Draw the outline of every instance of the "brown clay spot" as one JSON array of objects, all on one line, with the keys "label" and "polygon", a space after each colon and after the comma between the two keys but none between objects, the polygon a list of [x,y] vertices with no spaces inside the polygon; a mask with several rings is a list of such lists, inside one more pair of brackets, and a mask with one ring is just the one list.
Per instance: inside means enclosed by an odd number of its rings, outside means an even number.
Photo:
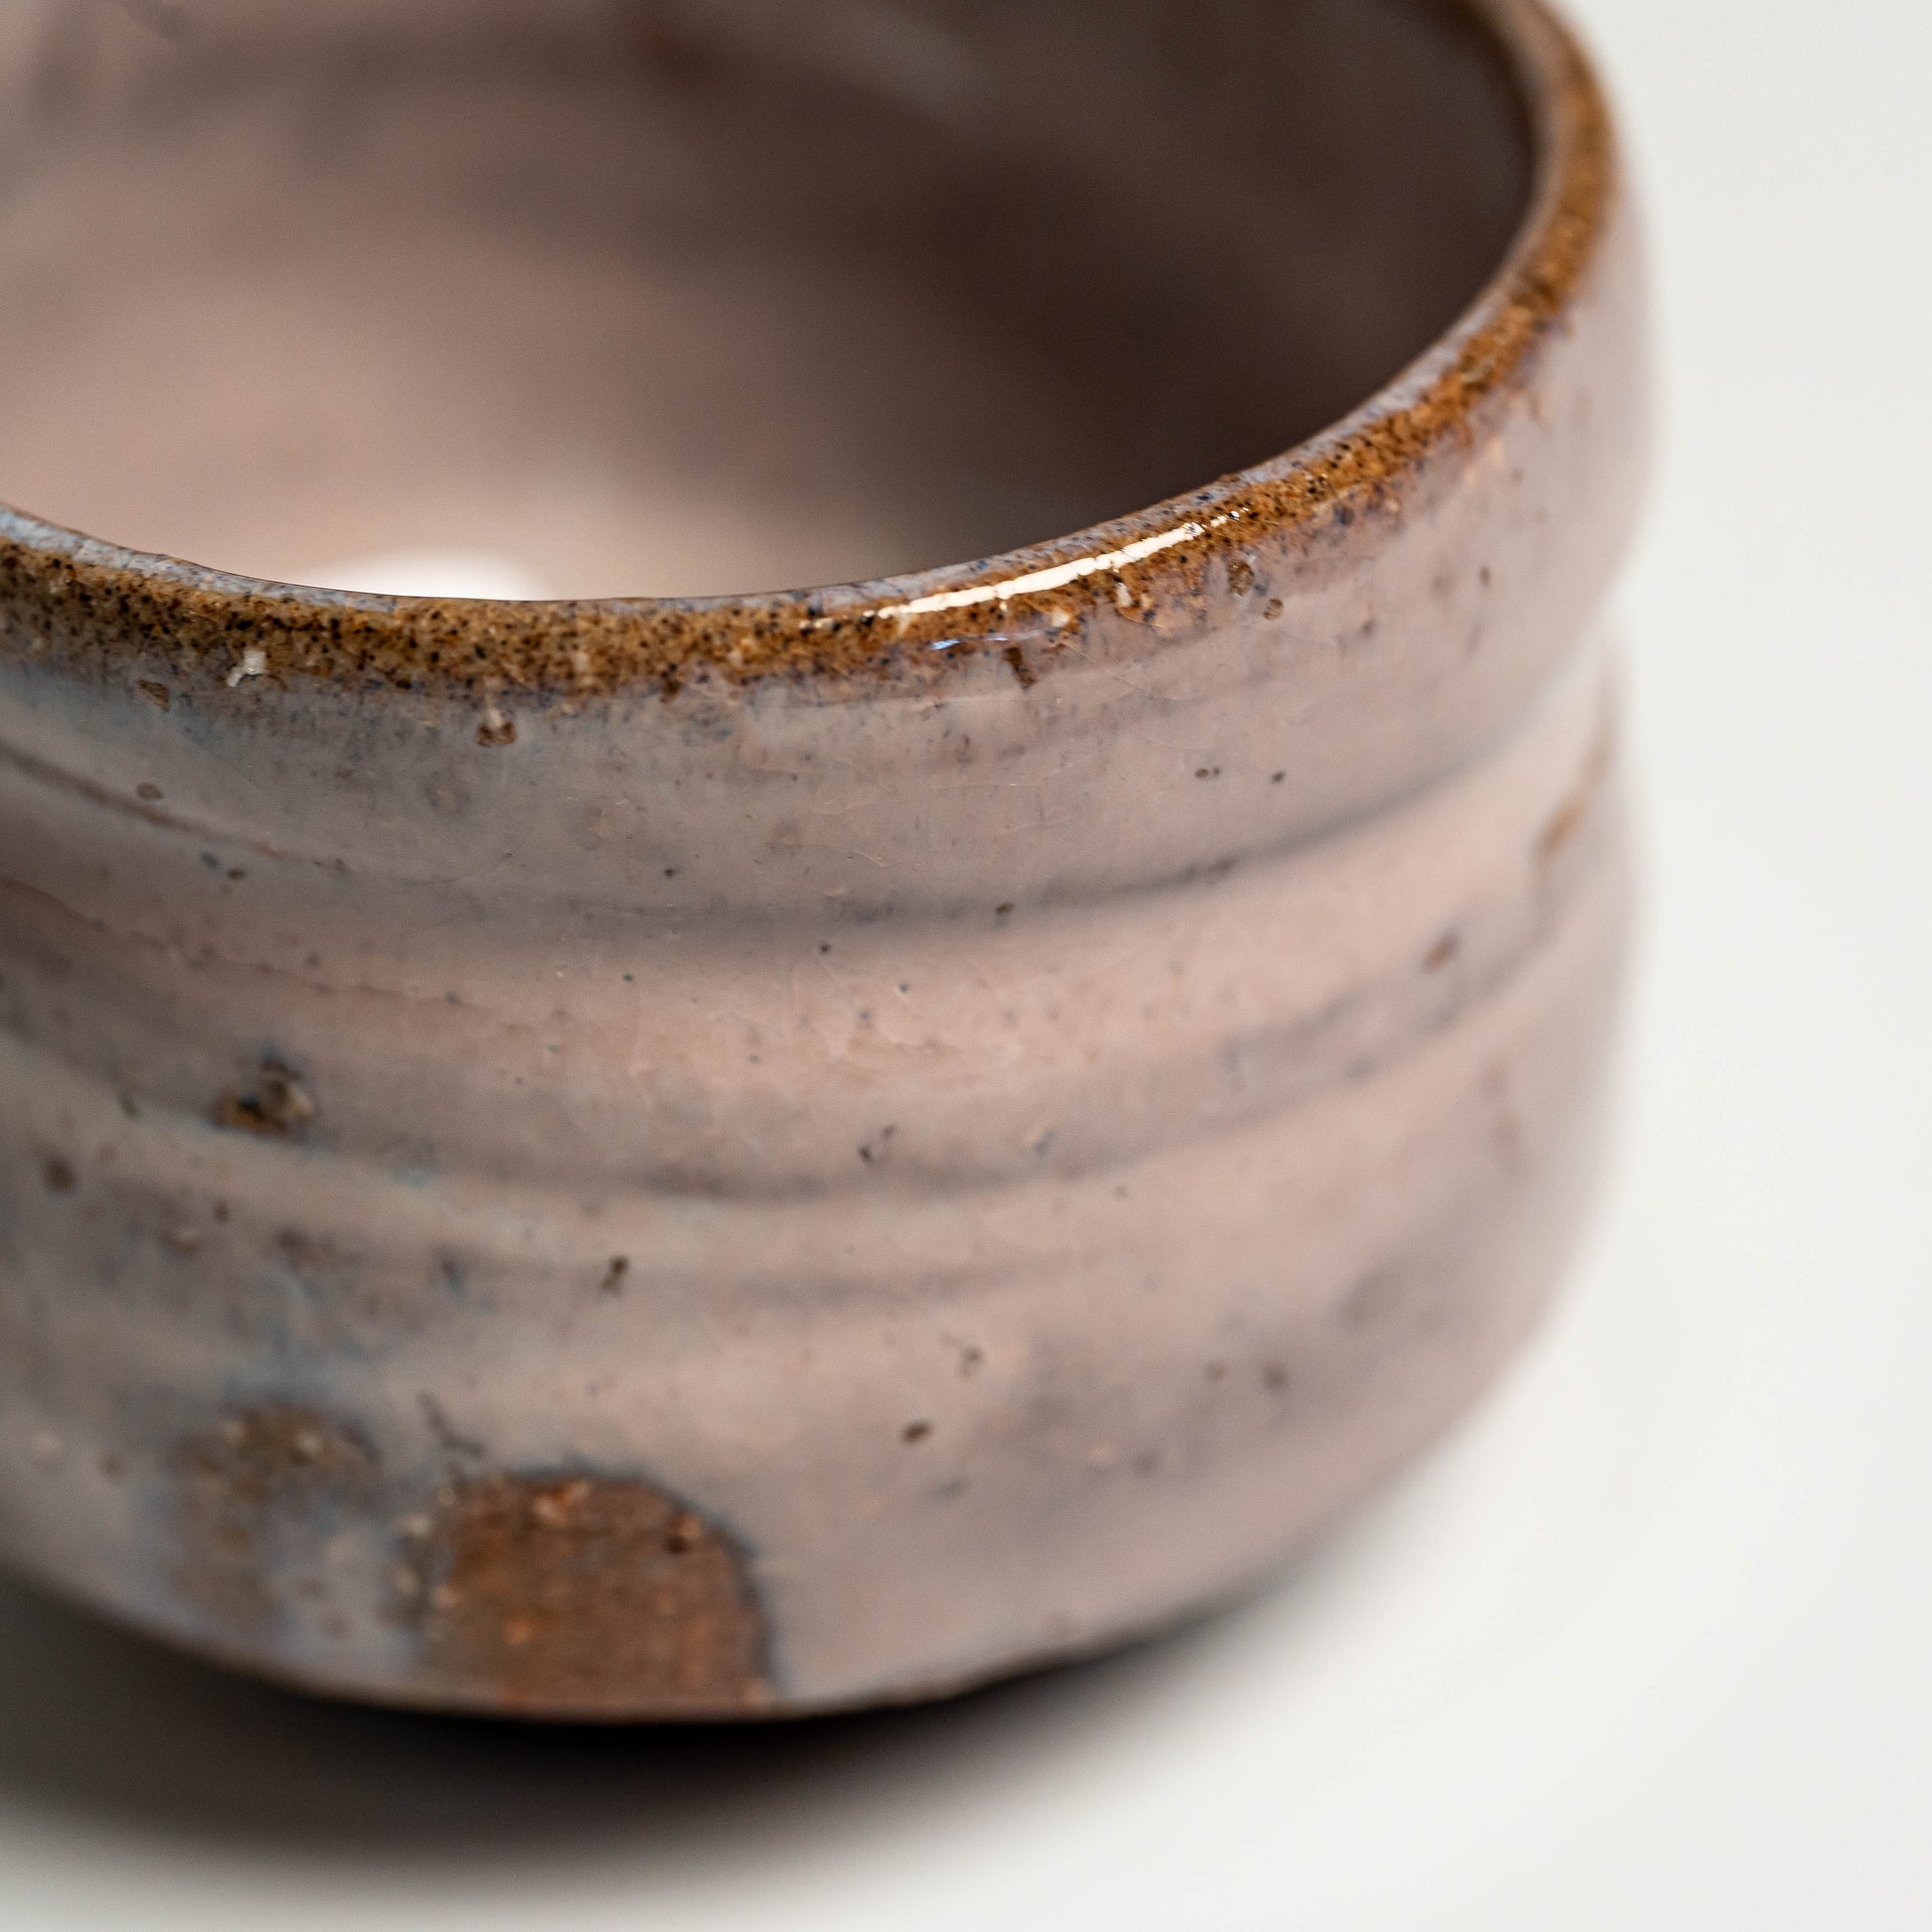
[{"label": "brown clay spot", "polygon": [[1575,841],[1587,825],[1609,772],[1613,759],[1614,743],[1612,730],[1606,725],[1596,736],[1574,784],[1545,824],[1536,841],[1536,856],[1539,867],[1548,870]]},{"label": "brown clay spot", "polygon": [[1441,971],[1454,960],[1460,949],[1460,937],[1455,931],[1446,932],[1431,948],[1424,958],[1425,969],[1432,973]]},{"label": "brown clay spot", "polygon": [[278,1060],[263,1061],[253,1090],[245,1093],[231,1088],[218,1100],[211,1116],[215,1125],[268,1138],[300,1139],[316,1117],[315,1100],[297,1074]]},{"label": "brown clay spot", "polygon": [[1013,644],[1004,653],[1005,659],[1023,689],[1031,689],[1036,681],[1036,674],[1031,668],[1021,647]]},{"label": "brown clay spot", "polygon": [[77,1184],[77,1176],[71,1164],[63,1157],[51,1157],[44,1163],[43,1175],[45,1184],[50,1191],[63,1194],[73,1192]]},{"label": "brown clay spot", "polygon": [[157,681],[149,680],[139,680],[137,687],[145,697],[161,711],[166,712],[171,709],[172,697],[169,687]]},{"label": "brown clay spot", "polygon": [[478,728],[477,743],[483,748],[500,748],[516,743],[517,729],[514,721],[491,706],[485,713]]},{"label": "brown clay spot", "polygon": [[373,1450],[355,1430],[307,1409],[282,1407],[237,1413],[215,1432],[181,1444],[171,1460],[178,1487],[180,1553],[173,1580],[184,1596],[228,1629],[245,1635],[270,1623],[277,1609],[277,1547],[286,1531],[305,1532],[312,1543],[317,1520],[342,1507],[366,1507],[374,1494],[377,1466]]},{"label": "brown clay spot", "polygon": [[408,1568],[407,1613],[420,1629],[425,1686],[467,1700],[562,1717],[645,1714],[672,1717],[756,1710],[768,1701],[764,1631],[736,1547],[717,1527],[642,1481],[614,1477],[496,1475],[449,1484]]}]

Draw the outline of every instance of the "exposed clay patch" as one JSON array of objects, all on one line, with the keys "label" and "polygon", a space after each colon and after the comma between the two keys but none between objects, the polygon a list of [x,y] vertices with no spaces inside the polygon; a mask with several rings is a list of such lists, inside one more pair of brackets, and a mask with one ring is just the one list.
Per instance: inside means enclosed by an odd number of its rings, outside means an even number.
[{"label": "exposed clay patch", "polygon": [[420,1627],[425,1686],[466,1701],[557,1716],[713,1715],[756,1710],[768,1702],[764,1631],[736,1547],[720,1529],[648,1484],[624,1477],[496,1475],[449,1484],[405,1571],[408,1617]]},{"label": "exposed clay patch", "polygon": [[216,1126],[275,1139],[298,1139],[306,1132],[316,1116],[315,1100],[298,1075],[278,1060],[264,1061],[252,1091],[227,1090],[216,1103],[211,1117]]},{"label": "exposed clay patch", "polygon": [[274,1619],[279,1599],[277,1552],[286,1531],[305,1532],[290,1540],[315,1546],[318,1520],[342,1508],[369,1508],[376,1488],[377,1462],[372,1449],[354,1429],[305,1408],[273,1408],[238,1413],[212,1434],[189,1440],[178,1448],[170,1463],[178,1485],[179,1552],[172,1580],[185,1597],[235,1635],[257,1634]]}]

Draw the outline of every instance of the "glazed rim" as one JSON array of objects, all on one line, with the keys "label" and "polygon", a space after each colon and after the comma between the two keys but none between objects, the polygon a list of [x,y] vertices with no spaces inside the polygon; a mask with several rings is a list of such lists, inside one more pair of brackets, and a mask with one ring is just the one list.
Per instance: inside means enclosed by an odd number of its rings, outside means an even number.
[{"label": "glazed rim", "polygon": [[816,590],[694,598],[508,601],[391,597],[265,582],[92,539],[0,504],[0,638],[72,656],[165,659],[179,675],[226,682],[320,680],[345,686],[567,698],[655,685],[667,699],[689,684],[881,669],[1054,636],[1101,600],[1127,612],[1198,599],[1216,562],[1233,569],[1257,541],[1290,539],[1398,507],[1402,486],[1440,447],[1465,433],[1480,404],[1521,380],[1546,335],[1560,326],[1600,244],[1614,189],[1616,157],[1607,104],[1586,54],[1542,0],[1452,0],[1497,45],[1529,121],[1534,166],[1528,207],[1506,255],[1457,323],[1352,414],[1277,458],[1137,512],[971,564]]}]

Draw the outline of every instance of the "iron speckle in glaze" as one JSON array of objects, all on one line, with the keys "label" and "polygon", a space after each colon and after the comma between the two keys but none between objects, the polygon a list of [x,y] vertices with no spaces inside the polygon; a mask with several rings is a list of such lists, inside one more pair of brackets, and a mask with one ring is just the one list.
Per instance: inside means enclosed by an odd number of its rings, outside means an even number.
[{"label": "iron speckle in glaze", "polygon": [[263,1061],[256,1078],[248,1089],[230,1088],[218,1100],[211,1115],[216,1126],[271,1139],[297,1139],[306,1134],[317,1113],[314,1097],[298,1074],[275,1058]]}]

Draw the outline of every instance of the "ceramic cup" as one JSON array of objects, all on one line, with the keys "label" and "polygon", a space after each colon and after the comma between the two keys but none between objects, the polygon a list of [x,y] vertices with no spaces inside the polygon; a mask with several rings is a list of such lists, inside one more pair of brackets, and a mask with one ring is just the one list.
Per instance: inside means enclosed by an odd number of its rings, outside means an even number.
[{"label": "ceramic cup", "polygon": [[[326,0],[88,9],[21,1],[0,37],[0,341],[11,375],[0,515],[0,1547],[24,1573],[194,1650],[328,1692],[437,1707],[584,1718],[727,1718],[923,1697],[1128,1638],[1246,1586],[1439,1435],[1518,1348],[1563,1260],[1589,1176],[1626,911],[1612,680],[1594,618],[1629,531],[1644,446],[1639,265],[1603,103],[1580,50],[1534,0]],[[560,596],[503,603],[296,589],[326,558],[456,544],[510,556]]]}]

